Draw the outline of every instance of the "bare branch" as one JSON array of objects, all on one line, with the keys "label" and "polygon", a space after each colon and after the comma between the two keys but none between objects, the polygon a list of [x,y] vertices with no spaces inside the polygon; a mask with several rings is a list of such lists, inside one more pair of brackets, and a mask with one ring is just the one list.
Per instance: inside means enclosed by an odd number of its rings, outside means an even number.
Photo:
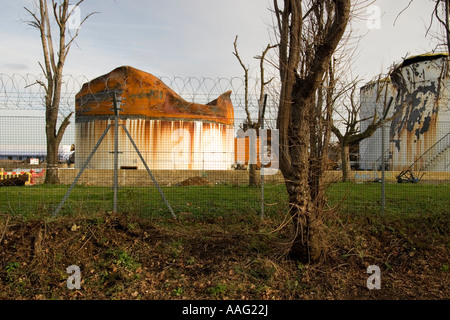
[{"label": "bare branch", "polygon": [[395,24],[400,15],[409,8],[411,4],[414,0],[410,0],[410,1],[406,7],[400,11],[400,12],[395,19],[393,23],[393,26],[395,26]]},{"label": "bare branch", "polygon": [[62,123],[59,128],[58,132],[56,136],[56,139],[58,143],[58,146],[61,141],[63,137],[65,130],[70,123],[70,117],[72,116],[73,112],[70,112],[70,114],[64,118],[63,122]]},{"label": "bare branch", "polygon": [[427,36],[430,31],[431,28],[433,23],[433,19],[434,13],[437,9],[439,4],[439,1],[436,1],[435,7],[432,12],[430,19],[430,23],[426,31],[425,36]]},{"label": "bare branch", "polygon": [[41,27],[41,23],[39,19],[36,15],[36,14],[32,12],[32,11],[25,7],[23,8],[33,17],[35,21],[26,21],[27,24],[35,28],[40,29]]},{"label": "bare branch", "polygon": [[45,77],[47,78],[47,73],[43,66],[42,66],[41,62],[38,61],[38,63]]},{"label": "bare branch", "polygon": [[27,88],[37,84],[42,85],[40,86],[44,87],[44,89],[47,93],[47,88],[45,84],[46,83],[41,82],[43,81],[37,80],[35,82],[25,86],[25,88]]},{"label": "bare branch", "polygon": [[[273,79],[274,78],[271,79],[267,82],[265,82],[264,73],[264,63],[266,58],[265,58],[269,50],[276,47],[276,45],[272,45],[268,44],[261,54],[261,56],[255,56],[255,59],[259,59],[260,61],[260,94],[259,101],[261,105],[262,103],[265,92],[265,86],[270,83]],[[264,116],[260,113],[259,112],[257,126],[259,127],[261,124],[262,119],[260,119]]]},{"label": "bare branch", "polygon": [[[71,45],[77,37],[78,37],[79,33],[81,27],[88,18],[93,15],[98,13],[100,12],[93,12],[89,14],[80,22],[80,24],[76,30],[76,32],[75,34],[71,39],[66,45],[66,50],[65,57],[66,57],[69,51]],[[82,2],[81,0],[80,2]]]},{"label": "bare branch", "polygon": [[277,0],[273,0],[274,6],[274,12],[277,20],[277,24],[280,37],[281,37],[282,31],[282,24],[280,14],[281,12],[278,6],[278,2]]},{"label": "bare branch", "polygon": [[[55,0],[52,0],[53,15],[57,23],[59,28],[61,29],[63,25],[63,22],[61,20],[61,7],[58,7],[57,3],[55,3]],[[58,8],[59,12],[58,14],[57,10]]]},{"label": "bare branch", "polygon": [[317,0],[309,9],[302,18],[302,20],[306,20],[306,19],[309,15],[312,12],[317,9],[319,3]]},{"label": "bare branch", "polygon": [[240,57],[237,48],[237,44],[238,36],[236,35],[234,43],[234,50],[233,54],[235,55],[243,69],[244,69],[244,73],[245,91],[244,97],[245,101],[245,110],[247,117],[248,124],[250,125],[252,124],[251,117],[249,110],[248,99],[248,67],[245,66]]},{"label": "bare branch", "polygon": [[440,1],[436,1],[436,3],[435,7],[433,11],[433,13],[437,20],[447,29],[446,23],[442,20],[438,13],[438,7],[440,3]]},{"label": "bare branch", "polygon": [[235,55],[243,69],[244,69],[245,72],[248,72],[248,67],[245,66],[240,57],[237,50],[237,44],[238,36],[236,35],[234,43],[234,50],[233,54]]},{"label": "bare branch", "polygon": [[[47,72],[46,73],[49,77],[56,69],[55,57],[54,55],[53,44],[49,14],[48,15],[47,0],[40,0],[40,17],[41,29],[40,29],[42,41],[42,45],[44,53],[45,64]],[[50,82],[48,87],[51,87]]]}]

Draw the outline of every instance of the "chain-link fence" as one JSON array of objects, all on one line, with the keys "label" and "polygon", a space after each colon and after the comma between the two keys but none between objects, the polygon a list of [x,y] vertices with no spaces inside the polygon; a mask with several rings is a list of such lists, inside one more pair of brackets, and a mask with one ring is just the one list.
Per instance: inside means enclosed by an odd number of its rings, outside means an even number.
[{"label": "chain-link fence", "polygon": [[[71,112],[75,112],[60,144],[59,155],[60,164],[59,175],[61,185],[49,187],[42,184],[45,176],[46,144],[43,76],[0,75],[0,166],[4,183],[36,186],[31,188],[5,188],[1,190],[3,211],[54,213],[58,208],[65,212],[82,212],[100,210],[114,210],[158,214],[163,211],[205,214],[212,212],[217,208],[233,210],[236,199],[242,198],[242,203],[251,212],[261,212],[261,188],[248,188],[251,145],[259,152],[261,147],[270,152],[270,133],[260,146],[259,130],[243,139],[237,139],[237,130],[248,127],[248,116],[256,123],[260,110],[259,96],[253,93],[260,79],[250,79],[247,94],[243,79],[239,78],[226,79],[162,77],[158,78],[131,68],[125,76],[121,70],[97,81],[89,81],[84,77],[64,76],[60,109],[60,122]],[[270,96],[266,101],[264,127],[274,127],[273,109],[275,98]],[[255,177],[257,186],[261,184],[261,161],[257,160]],[[117,117],[114,112],[114,94],[119,102]],[[276,181],[275,170],[265,181]],[[13,173],[25,181],[13,180]],[[234,151],[241,147],[240,154]]]},{"label": "chain-link fence", "polygon": [[[287,208],[286,192],[272,145],[277,145],[271,130],[275,128],[277,96],[273,88],[268,87],[264,127],[269,129],[266,137],[261,129],[249,130],[247,110],[253,122],[257,121],[261,106],[258,91],[259,79],[251,79],[246,107],[244,79],[174,78],[117,74],[91,81],[83,77],[64,76],[60,115],[60,121],[71,112],[75,112],[65,133],[59,149],[60,162],[59,177],[62,184],[54,186],[43,185],[45,173],[46,150],[44,96],[41,76],[0,75],[0,167],[2,171],[0,185],[17,187],[0,189],[0,212],[53,214],[59,209],[64,213],[105,211],[136,212],[151,215],[174,213],[200,215],[238,211],[256,214],[278,212]],[[371,207],[378,207],[403,196],[394,190],[400,190],[399,182],[421,183],[450,181],[449,123],[441,120],[427,142],[412,139],[401,152],[416,152],[411,158],[405,158],[396,148],[391,123],[377,130],[373,136],[349,147],[351,191],[348,185],[334,184],[330,190],[337,198],[350,191],[361,195],[360,210],[364,211]],[[340,153],[335,141],[329,152],[329,166],[325,176],[327,182],[334,183],[342,180]],[[256,164],[255,187],[250,187],[250,162]],[[263,158],[269,160],[263,163],[274,170],[261,170]],[[240,128],[247,130],[244,139],[237,135]],[[117,116],[114,110],[114,95],[117,99]],[[370,185],[366,195],[361,184]],[[372,199],[375,190],[381,201]],[[376,184],[383,179],[388,186]]]}]

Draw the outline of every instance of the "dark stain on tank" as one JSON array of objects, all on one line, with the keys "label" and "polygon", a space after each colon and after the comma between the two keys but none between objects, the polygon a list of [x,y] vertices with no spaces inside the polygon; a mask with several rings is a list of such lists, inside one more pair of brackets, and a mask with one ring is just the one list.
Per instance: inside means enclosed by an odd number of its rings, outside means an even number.
[{"label": "dark stain on tank", "polygon": [[420,132],[420,134],[425,134],[423,133],[428,132],[429,128],[430,128],[431,118],[429,114],[424,118],[424,119]]},{"label": "dark stain on tank", "polygon": [[[430,98],[435,98],[438,94],[436,83],[432,82],[427,86],[418,86],[411,94],[406,88],[404,79],[400,79],[398,75],[393,77],[393,83],[397,88],[399,93],[397,97],[394,112],[399,114],[396,118],[392,120],[390,129],[391,137],[400,137],[405,128],[408,132],[414,132],[417,140],[425,133],[429,130],[429,126],[431,119],[430,115],[421,121]],[[396,141],[396,139],[391,139],[398,151],[400,151],[400,141]],[[438,109],[433,107],[432,113],[437,113]]]}]

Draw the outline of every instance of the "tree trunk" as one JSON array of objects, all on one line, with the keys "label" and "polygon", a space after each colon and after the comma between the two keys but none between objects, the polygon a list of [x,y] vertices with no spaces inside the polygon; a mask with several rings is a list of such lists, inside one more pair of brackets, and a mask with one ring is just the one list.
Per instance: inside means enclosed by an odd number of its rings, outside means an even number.
[{"label": "tree trunk", "polygon": [[47,159],[46,174],[44,184],[60,184],[59,173],[59,147],[65,131],[67,127],[70,123],[70,118],[74,112],[71,112],[62,122],[57,132],[56,130],[57,126],[58,113],[53,110],[59,110],[55,108],[48,108],[46,112],[46,127],[47,149]]},{"label": "tree trunk", "polygon": [[59,143],[56,136],[56,128],[57,114],[53,113],[51,108],[48,108],[46,114],[46,127],[47,149],[47,164],[46,171],[45,184],[59,184],[58,165],[58,160]]},{"label": "tree trunk", "polygon": [[249,164],[249,186],[257,186],[256,177],[256,164]]},{"label": "tree trunk", "polygon": [[[317,30],[305,24],[307,30],[303,30],[305,18],[314,7],[304,15],[302,9],[303,1],[293,0],[285,0],[283,10],[279,10],[278,1],[274,0],[274,11],[278,22],[279,42],[279,61],[281,86],[277,124],[279,130],[280,168],[284,178],[289,198],[290,210],[296,233],[290,251],[290,256],[305,262],[318,261],[325,251],[325,246],[321,243],[323,230],[321,205],[324,201],[323,194],[320,190],[320,177],[311,175],[311,160],[319,161],[320,157],[313,160],[310,155],[312,126],[310,121],[312,116],[318,116],[310,109],[315,107],[315,92],[320,88],[323,76],[329,65],[333,54],[345,30],[350,12],[350,0],[334,0],[334,15],[331,14],[332,2],[328,1],[327,27],[323,30],[320,38],[313,39],[315,46],[309,46],[305,38],[316,35]],[[320,5],[323,1],[313,2],[312,6]],[[299,66],[300,62],[306,55],[308,59],[303,59],[303,65]],[[303,55],[302,50],[313,50]],[[296,73],[300,68],[301,76]],[[324,26],[320,21],[316,25]],[[323,14],[318,20],[325,18]]]},{"label": "tree trunk", "polygon": [[319,214],[321,213],[316,210],[315,202],[319,199],[312,198],[314,191],[310,184],[310,128],[309,124],[310,120],[310,107],[313,102],[311,97],[304,97],[300,89],[305,85],[305,81],[297,77],[293,90],[294,97],[292,105],[292,110],[288,133],[289,135],[289,146],[291,165],[288,170],[285,166],[282,170],[286,184],[289,197],[290,208],[290,212],[293,218],[295,232],[295,236],[291,247],[290,256],[303,262],[317,261],[323,253],[323,247],[320,243],[320,231]]},{"label": "tree trunk", "polygon": [[[47,0],[39,0],[39,13],[37,14],[26,8],[25,9],[34,18],[28,24],[38,29],[40,33],[44,59],[44,66],[40,65],[47,80],[46,84],[40,81],[36,82],[44,87],[45,91],[46,123],[47,161],[45,184],[54,184],[59,183],[58,168],[59,152],[59,147],[66,128],[70,124],[69,120],[73,112],[68,115],[57,131],[57,123],[60,103],[63,69],[65,61],[71,45],[77,36],[81,26],[92,13],[87,15],[80,23],[73,36],[69,31],[70,39],[66,44],[66,38],[67,24],[75,8],[70,9],[70,5],[68,0],[60,1],[62,2],[54,1],[50,4]],[[53,9],[53,18],[59,30],[59,39],[57,52],[55,52],[52,36],[52,31],[50,15],[48,11],[49,7]],[[75,6],[77,7],[85,0],[79,0]]]},{"label": "tree trunk", "polygon": [[312,261],[318,261],[325,251],[324,247],[321,240],[322,236],[321,220],[318,212],[314,207],[313,202],[310,196],[310,190],[308,186],[304,181],[308,179],[308,174],[303,171],[293,177],[286,183],[289,195],[290,209],[291,216],[292,214],[295,231],[295,236],[290,249],[289,256],[294,259],[298,260],[305,263],[309,263]]},{"label": "tree trunk", "polygon": [[349,175],[351,171],[350,161],[349,152],[349,145],[344,143],[341,143],[341,159],[342,177],[342,181],[346,182],[349,181]]},{"label": "tree trunk", "polygon": [[45,184],[59,184],[58,163],[58,153],[59,145],[57,146],[54,141],[54,139],[48,137],[47,140],[47,164],[46,169]]}]

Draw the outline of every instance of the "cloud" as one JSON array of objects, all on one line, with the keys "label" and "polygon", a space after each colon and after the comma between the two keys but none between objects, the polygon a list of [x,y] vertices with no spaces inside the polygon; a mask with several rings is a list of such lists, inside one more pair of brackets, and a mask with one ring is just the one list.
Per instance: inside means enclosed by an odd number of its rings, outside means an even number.
[{"label": "cloud", "polygon": [[[239,52],[249,64],[257,64],[253,57],[261,51],[268,41],[266,27],[264,23],[268,14],[267,4],[259,0],[242,0],[216,1],[192,0],[188,1],[170,0],[157,3],[141,0],[129,1],[116,0],[100,2],[85,1],[80,8],[82,16],[94,12],[101,12],[90,17],[82,27],[80,33],[69,54],[65,72],[87,73],[88,77],[99,75],[99,69],[107,72],[120,65],[132,65],[155,74],[171,76],[207,76],[216,77],[239,76],[243,72],[232,54],[234,37],[239,34]],[[37,63],[43,59],[38,33],[23,23],[18,25],[19,11],[24,15],[22,7],[26,1],[20,0],[18,5],[11,4],[9,10],[10,14],[0,22],[2,40],[9,44],[0,53],[4,64],[2,72],[24,71],[28,64],[30,73],[41,73]],[[12,20],[16,20],[14,28],[5,26],[11,26]]]},{"label": "cloud", "polygon": [[[159,76],[227,77],[242,76],[242,69],[232,53],[235,35],[239,36],[238,47],[239,53],[244,62],[250,66],[251,72],[258,72],[258,61],[252,58],[261,52],[270,41],[270,24],[273,17],[268,9],[271,5],[271,1],[251,0],[188,0],[149,1],[145,0],[110,0],[108,1],[84,1],[80,7],[82,16],[94,12],[101,12],[90,17],[82,27],[78,38],[72,47],[68,57],[65,72],[85,75],[90,78],[100,75],[122,65],[130,65]],[[405,4],[384,0],[378,0],[374,3],[379,5],[382,13],[381,29],[372,31],[361,42],[360,57],[355,65],[355,73],[363,75],[379,73],[381,61],[385,61],[386,67],[407,52],[426,51],[430,44],[422,38],[424,33],[423,21],[428,21],[432,3],[413,2],[410,8],[401,15],[393,27],[392,23]],[[20,72],[41,73],[37,62],[42,60],[42,51],[37,31],[18,20],[27,16],[22,7],[32,5],[32,0],[18,0],[14,2],[7,2],[6,10],[0,11],[0,37],[4,44],[0,53],[3,63],[1,72]],[[367,33],[366,21],[359,21],[360,33]]]},{"label": "cloud", "polygon": [[4,66],[3,67],[9,70],[14,71],[25,71],[30,69],[29,66],[21,63],[6,63],[2,65]]}]

